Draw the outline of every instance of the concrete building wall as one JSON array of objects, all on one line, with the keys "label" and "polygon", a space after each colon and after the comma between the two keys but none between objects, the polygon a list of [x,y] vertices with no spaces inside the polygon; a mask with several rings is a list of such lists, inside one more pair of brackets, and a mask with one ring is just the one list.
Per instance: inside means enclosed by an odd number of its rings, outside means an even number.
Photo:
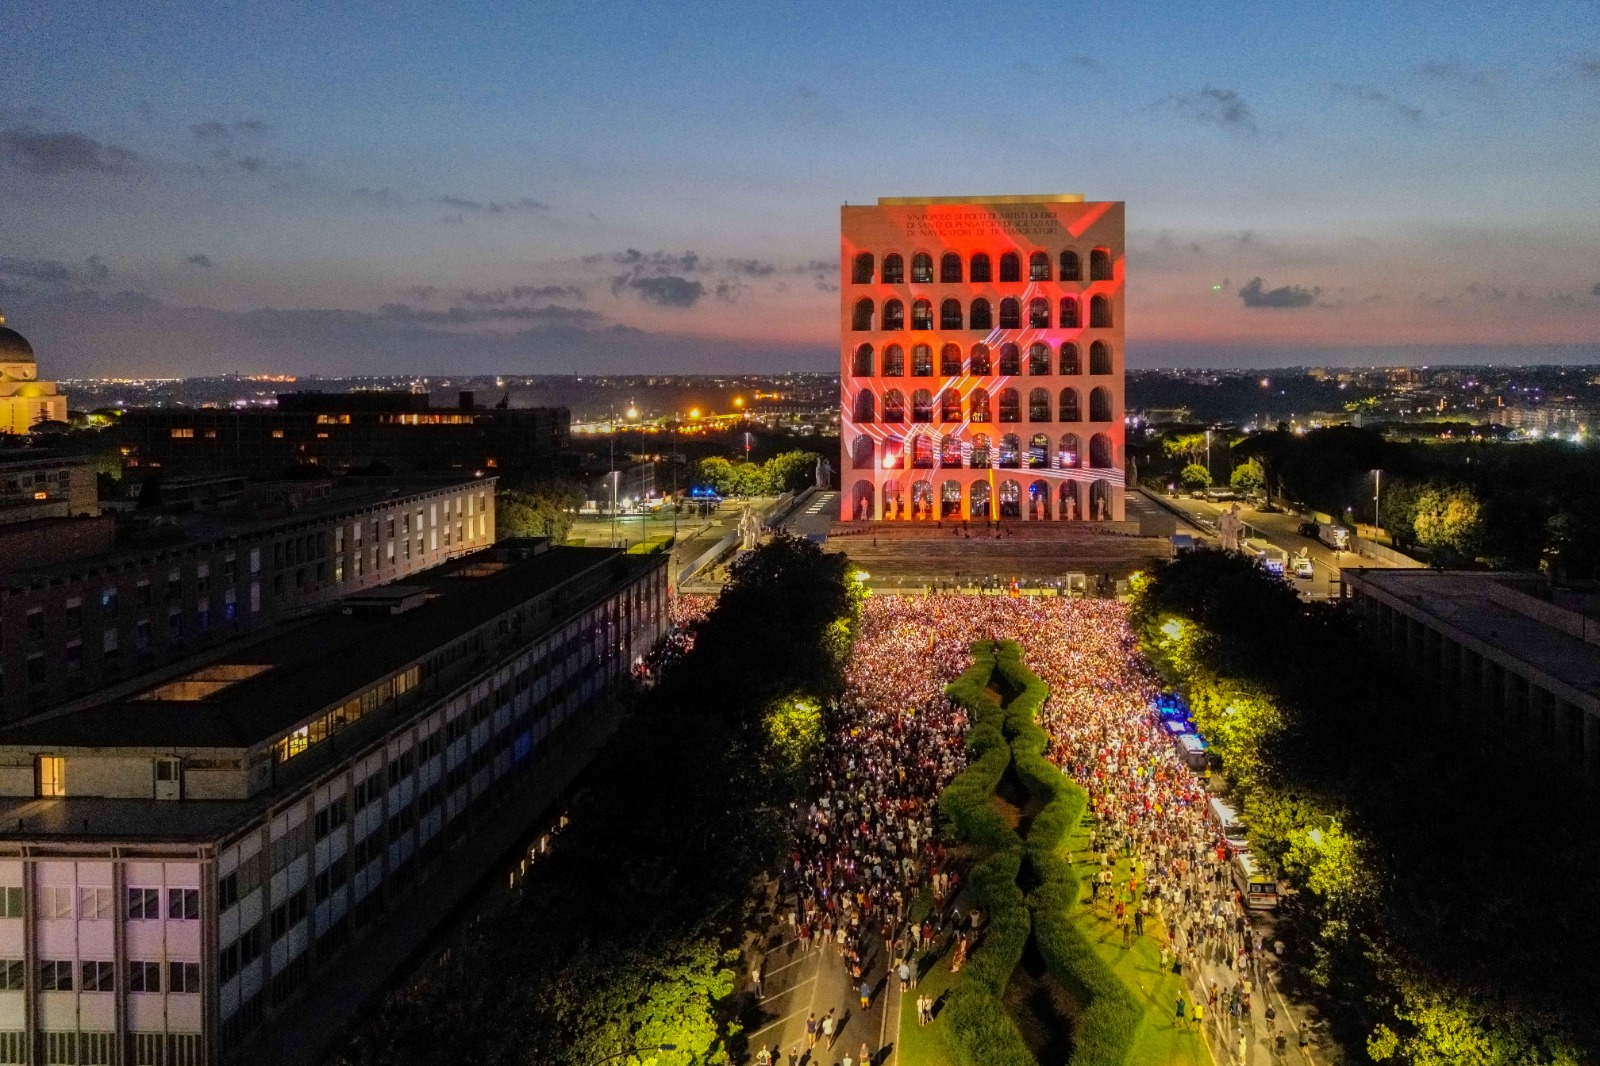
[{"label": "concrete building wall", "polygon": [[[1086,203],[1081,197],[903,200],[841,209],[841,393],[840,518],[1018,518],[1122,521],[1125,515],[1123,204],[1116,202]],[[989,280],[972,281],[979,256],[988,257]],[[1006,391],[1016,390],[1016,417],[1007,419]],[[1016,278],[1005,280],[1005,257],[1015,255]],[[1016,301],[1016,321],[1006,318],[1007,301]]]}]

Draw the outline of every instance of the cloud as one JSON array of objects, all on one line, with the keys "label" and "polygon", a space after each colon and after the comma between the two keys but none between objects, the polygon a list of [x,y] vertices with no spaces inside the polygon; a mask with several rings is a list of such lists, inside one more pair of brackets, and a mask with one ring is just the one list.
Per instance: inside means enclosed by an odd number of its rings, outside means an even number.
[{"label": "cloud", "polygon": [[725,261],[729,270],[746,277],[768,277],[778,272],[778,267],[773,263],[749,259],[729,259]]},{"label": "cloud", "polygon": [[1077,69],[1092,72],[1100,72],[1105,69],[1101,62],[1089,55],[1073,55],[1066,58],[1066,65]]},{"label": "cloud", "polygon": [[4,284],[12,292],[36,292],[103,283],[110,278],[110,268],[97,256],[91,256],[79,267],[57,260],[0,256],[0,284]]},{"label": "cloud", "polygon": [[140,157],[130,150],[100,141],[78,132],[46,132],[24,122],[0,130],[0,161],[27,172],[49,176],[64,176],[79,173],[125,174],[132,172],[140,162]]},{"label": "cloud", "polygon": [[1420,108],[1405,104],[1395,99],[1389,94],[1375,87],[1366,84],[1352,85],[1335,82],[1330,85],[1334,91],[1352,98],[1377,105],[1412,123],[1420,122],[1423,114]]},{"label": "cloud", "polygon": [[206,254],[194,254],[189,256],[185,259],[185,263],[207,269],[213,268],[213,262]]},{"label": "cloud", "polygon": [[479,305],[503,305],[516,302],[561,298],[582,299],[586,296],[582,288],[570,285],[545,285],[541,286],[520,286],[486,291],[471,289],[461,291],[455,298],[458,302]]},{"label": "cloud", "polygon": [[676,308],[688,308],[694,306],[707,292],[704,284],[675,275],[664,275],[652,277],[635,277],[625,281],[626,287],[636,291],[643,300],[663,307]]},{"label": "cloud", "polygon": [[1600,297],[1600,282],[1596,282],[1590,291],[1591,296]]},{"label": "cloud", "polygon": [[1306,288],[1296,285],[1284,286],[1274,289],[1266,289],[1263,279],[1257,276],[1238,290],[1245,307],[1274,308],[1298,308],[1309,307],[1314,303],[1319,290]]},{"label": "cloud", "polygon": [[1600,79],[1600,57],[1591,57],[1575,61],[1574,68],[1581,77],[1592,79]]},{"label": "cloud", "polygon": [[229,141],[235,136],[258,137],[264,136],[270,132],[271,127],[260,119],[239,119],[230,121],[210,120],[195,124],[188,128],[196,141],[203,144],[212,144]]},{"label": "cloud", "polygon": [[549,211],[549,204],[526,197],[508,201],[480,201],[445,195],[437,197],[436,202],[444,206],[453,208],[462,213],[480,215],[499,215]]},{"label": "cloud", "polygon": [[1487,95],[1495,94],[1500,86],[1500,72],[1489,69],[1469,67],[1457,60],[1438,60],[1423,63],[1417,69],[1418,73],[1427,78],[1448,84],[1468,87]]},{"label": "cloud", "polygon": [[1253,135],[1257,132],[1251,109],[1241,95],[1234,90],[1207,86],[1195,95],[1171,95],[1167,99],[1180,113],[1203,123],[1217,125],[1236,132]]},{"label": "cloud", "polygon": [[379,315],[386,320],[420,323],[442,323],[456,325],[466,325],[474,323],[515,321],[585,325],[599,324],[601,316],[593,310],[555,305],[536,307],[509,306],[505,307],[470,307],[454,306],[444,310],[417,309],[405,304],[385,304],[380,310]]}]

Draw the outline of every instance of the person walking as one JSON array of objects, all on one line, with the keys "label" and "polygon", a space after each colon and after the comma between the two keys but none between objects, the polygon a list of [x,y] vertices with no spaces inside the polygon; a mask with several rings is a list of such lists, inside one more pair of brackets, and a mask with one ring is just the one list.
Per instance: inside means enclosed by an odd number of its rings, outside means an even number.
[{"label": "person walking", "polygon": [[1197,1029],[1203,1029],[1206,1006],[1205,1001],[1197,999],[1193,1007],[1193,1020]]},{"label": "person walking", "polygon": [[758,1000],[763,998],[763,991],[762,968],[761,963],[759,960],[752,963],[750,971],[750,980],[755,996]]},{"label": "person walking", "polygon": [[808,1014],[805,1025],[806,1038],[808,1051],[816,1046],[819,1025],[814,1011]]},{"label": "person walking", "polygon": [[836,1028],[834,1018],[834,1010],[830,1009],[821,1024],[821,1033],[827,1044],[827,1048],[830,1052],[833,1048],[836,1035]]},{"label": "person walking", "polygon": [[858,1066],[871,1066],[872,1060],[871,1052],[868,1043],[863,1041],[858,1053],[857,1060]]},{"label": "person walking", "polygon": [[863,1011],[869,1008],[871,996],[871,987],[868,980],[862,979],[859,989],[859,996],[860,1006]]},{"label": "person walking", "polygon": [[902,994],[909,987],[911,975],[911,968],[905,960],[901,960],[898,969],[899,987]]},{"label": "person walking", "polygon": [[1186,1006],[1183,994],[1179,992],[1176,998],[1173,1026],[1180,1026],[1184,1024],[1186,1020]]}]

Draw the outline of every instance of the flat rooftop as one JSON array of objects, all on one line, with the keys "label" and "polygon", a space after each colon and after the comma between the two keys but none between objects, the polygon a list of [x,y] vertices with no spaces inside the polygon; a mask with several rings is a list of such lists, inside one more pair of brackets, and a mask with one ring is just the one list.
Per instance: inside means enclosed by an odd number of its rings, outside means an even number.
[{"label": "flat rooftop", "polygon": [[187,677],[199,675],[225,680],[199,699],[166,698],[183,679],[166,678],[121,698],[38,717],[0,729],[0,745],[106,748],[247,748],[268,741],[433,653],[448,642],[529,600],[590,571],[603,578],[608,564],[638,571],[645,556],[624,557],[618,549],[562,547],[498,566],[493,548],[467,556],[386,588],[416,590],[427,595],[425,604],[396,615],[382,612],[344,614],[338,601],[318,616],[271,626],[244,647],[225,646]]},{"label": "flat rooftop", "polygon": [[1086,195],[1082,193],[1054,193],[1050,194],[1012,194],[985,196],[882,197],[878,197],[878,206],[957,205],[1030,204],[1061,203],[1086,203]]},{"label": "flat rooftop", "polygon": [[[1376,590],[1405,603],[1410,610],[1427,615],[1542,674],[1573,689],[1600,705],[1600,646],[1573,634],[1568,628],[1526,612],[1548,608],[1551,618],[1582,617],[1529,595],[1521,589],[1528,583],[1524,576],[1490,572],[1440,571],[1409,569],[1350,569],[1343,572],[1346,583]],[[1590,621],[1591,632],[1600,628]],[[1522,609],[1507,604],[1516,602]]]}]

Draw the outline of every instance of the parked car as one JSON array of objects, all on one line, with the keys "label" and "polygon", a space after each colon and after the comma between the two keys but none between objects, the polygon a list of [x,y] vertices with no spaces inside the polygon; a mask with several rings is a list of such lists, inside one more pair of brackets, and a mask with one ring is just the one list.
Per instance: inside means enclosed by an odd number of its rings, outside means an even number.
[{"label": "parked car", "polygon": [[1303,537],[1317,538],[1320,531],[1319,525],[1313,521],[1302,521],[1297,528],[1297,533]]},{"label": "parked car", "polygon": [[1301,552],[1292,559],[1292,569],[1295,577],[1309,579],[1314,578],[1314,568],[1312,560],[1307,553]]}]

